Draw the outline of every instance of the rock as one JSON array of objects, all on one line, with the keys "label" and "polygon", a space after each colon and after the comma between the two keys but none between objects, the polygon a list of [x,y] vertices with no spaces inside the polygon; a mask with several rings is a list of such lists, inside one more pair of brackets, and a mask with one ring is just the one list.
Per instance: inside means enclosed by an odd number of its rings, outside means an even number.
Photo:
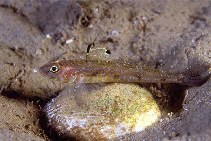
[{"label": "rock", "polygon": [[139,132],[143,130],[154,123],[158,120],[160,116],[160,112],[158,106],[149,92],[143,88],[142,88],[137,85],[130,84],[122,84],[100,85],[83,84],[67,90],[61,93],[58,97],[54,98],[51,102],[46,105],[45,110],[49,124],[53,128],[61,134],[70,137],[74,137],[79,140],[104,140],[113,139],[120,136],[133,132]]}]

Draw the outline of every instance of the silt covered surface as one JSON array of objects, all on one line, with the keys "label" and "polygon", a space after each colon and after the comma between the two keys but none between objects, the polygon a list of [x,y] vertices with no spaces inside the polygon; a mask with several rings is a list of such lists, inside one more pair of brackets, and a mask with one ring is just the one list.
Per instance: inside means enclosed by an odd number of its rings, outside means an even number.
[{"label": "silt covered surface", "polygon": [[[38,68],[49,61],[59,59],[84,59],[87,45],[93,41],[100,31],[99,41],[106,43],[111,52],[112,58],[123,58],[126,60],[132,60],[151,67],[167,71],[177,72],[181,72],[190,66],[194,66],[193,71],[198,71],[202,73],[206,71],[207,65],[210,66],[211,56],[210,38],[211,24],[211,1],[207,0],[201,1],[168,1],[164,0],[158,1],[104,1],[100,2],[96,1],[72,1],[66,0],[60,1],[56,0],[48,1],[42,0],[34,1],[30,0],[18,1],[0,0],[0,60],[0,81],[1,91],[4,101],[9,101],[3,105],[11,105],[2,107],[0,116],[8,120],[3,120],[0,128],[5,128],[19,132],[23,132],[37,136],[42,139],[53,138],[48,127],[42,126],[43,116],[37,116],[42,113],[33,112],[34,119],[31,119],[27,112],[31,107],[36,111],[42,111],[42,106],[46,104],[48,100],[60,93],[68,85],[47,78],[39,73]],[[211,91],[210,87],[211,81],[209,80],[201,86],[190,88],[184,92],[187,96],[179,113],[168,114],[161,119],[158,123],[139,133],[130,134],[120,138],[124,140],[172,140],[176,139],[181,140],[191,139],[196,140],[209,140],[211,131],[210,126],[211,111],[210,106],[210,99]],[[16,107],[15,111],[19,113],[23,112],[23,116],[20,121],[12,118],[17,115],[4,115],[5,111],[11,110]],[[23,108],[21,103],[27,103],[27,101],[34,101],[33,106]],[[32,128],[25,128],[26,124],[37,125]],[[13,126],[16,122],[20,123],[17,131],[15,126]],[[155,98],[162,99],[162,96],[154,94]],[[39,124],[33,124],[34,120],[38,120]],[[15,99],[12,105],[10,99]],[[38,99],[44,103],[35,102]],[[42,129],[44,133],[40,135]],[[3,133],[8,130],[2,130]]]}]

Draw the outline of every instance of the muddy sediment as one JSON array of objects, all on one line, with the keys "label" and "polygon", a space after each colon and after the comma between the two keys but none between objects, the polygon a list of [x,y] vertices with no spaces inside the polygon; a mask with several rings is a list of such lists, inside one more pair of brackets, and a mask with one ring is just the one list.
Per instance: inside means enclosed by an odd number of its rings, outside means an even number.
[{"label": "muddy sediment", "polygon": [[[16,133],[23,133],[23,137],[30,133],[30,138],[36,137],[36,139],[51,140],[50,128],[41,126],[45,116],[40,116],[42,109],[52,98],[58,96],[63,89],[68,89],[68,85],[48,78],[39,73],[39,67],[50,61],[58,59],[84,59],[87,47],[96,37],[101,32],[102,34],[98,37],[97,41],[101,43],[105,43],[111,52],[111,57],[135,61],[153,68],[174,72],[183,72],[192,67],[192,72],[205,73],[211,64],[211,17],[211,1],[207,0],[201,1],[168,1],[164,0],[158,1],[121,1],[123,2],[108,0],[99,2],[97,1],[71,1],[67,0],[59,1],[42,1],[44,0],[33,1],[27,0],[18,2],[6,0],[0,0],[0,79],[1,93],[0,104],[1,134],[8,132],[8,140],[12,136],[16,136]],[[117,138],[125,140],[138,139],[154,140],[158,139],[169,140],[179,139],[181,140],[190,139],[207,140],[211,138],[210,133],[210,117],[211,113],[210,104],[210,97],[211,93],[210,86],[211,82],[209,79],[206,83],[198,87],[193,87],[183,91],[185,100],[179,103],[181,107],[178,114],[171,113],[167,114],[158,122],[145,130],[138,133],[133,133]],[[147,88],[153,87],[152,93],[158,104],[163,103],[167,100],[167,108],[170,106],[169,101],[174,101],[176,95],[167,92],[161,93],[164,87],[156,84],[158,91],[154,89],[155,83],[151,86],[147,85]]]}]

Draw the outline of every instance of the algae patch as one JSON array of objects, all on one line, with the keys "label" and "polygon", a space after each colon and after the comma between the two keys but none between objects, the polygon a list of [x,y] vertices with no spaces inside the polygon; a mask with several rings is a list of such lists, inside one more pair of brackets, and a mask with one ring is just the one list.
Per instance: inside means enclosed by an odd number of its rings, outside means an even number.
[{"label": "algae patch", "polygon": [[99,85],[83,84],[72,89],[64,91],[61,95],[52,100],[46,107],[47,117],[51,126],[61,133],[65,134],[67,136],[74,137],[79,140],[102,140],[113,139],[120,136],[133,132],[139,132],[143,130],[157,121],[161,115],[158,106],[149,92],[143,88],[133,84],[115,84],[103,86]]}]

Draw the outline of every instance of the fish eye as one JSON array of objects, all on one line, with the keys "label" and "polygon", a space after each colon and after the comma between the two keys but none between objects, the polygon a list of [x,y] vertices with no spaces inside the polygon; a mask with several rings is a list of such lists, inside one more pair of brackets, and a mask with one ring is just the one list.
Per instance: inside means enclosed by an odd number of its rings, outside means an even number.
[{"label": "fish eye", "polygon": [[50,68],[50,72],[55,73],[59,71],[58,67],[57,66],[53,66]]}]

